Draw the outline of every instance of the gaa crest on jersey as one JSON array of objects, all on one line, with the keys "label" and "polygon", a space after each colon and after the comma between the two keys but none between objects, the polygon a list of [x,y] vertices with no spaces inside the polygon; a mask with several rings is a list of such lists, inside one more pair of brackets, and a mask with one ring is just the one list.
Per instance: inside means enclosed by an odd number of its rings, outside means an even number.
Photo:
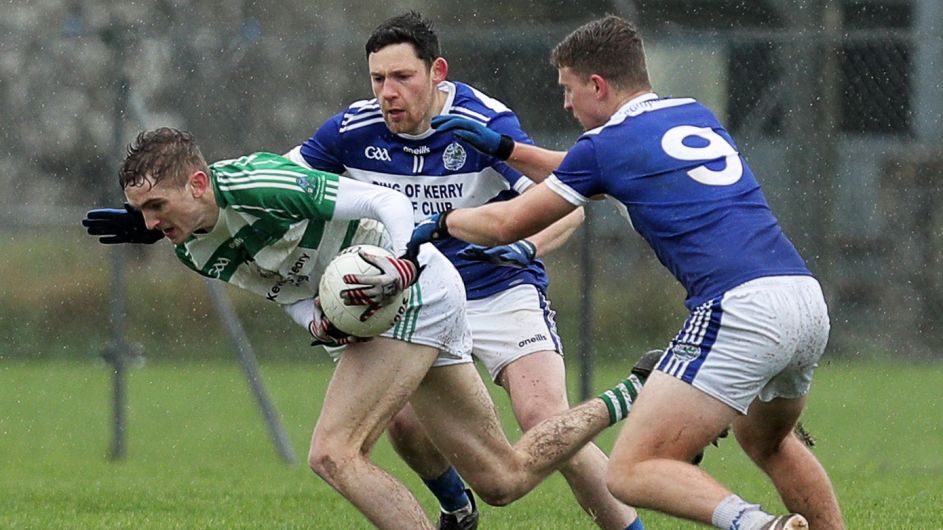
[{"label": "gaa crest on jersey", "polygon": [[297,177],[296,181],[297,185],[304,191],[309,194],[315,194],[317,190],[317,182],[313,183],[305,176]]},{"label": "gaa crest on jersey", "polygon": [[467,159],[467,154],[464,148],[457,142],[453,142],[447,146],[443,154],[443,163],[445,168],[452,171],[457,171],[463,167]]}]

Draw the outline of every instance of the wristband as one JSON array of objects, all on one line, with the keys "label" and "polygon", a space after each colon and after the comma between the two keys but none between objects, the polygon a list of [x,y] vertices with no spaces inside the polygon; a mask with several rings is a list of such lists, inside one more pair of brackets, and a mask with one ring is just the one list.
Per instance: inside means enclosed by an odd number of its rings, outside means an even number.
[{"label": "wristband", "polygon": [[526,247],[529,251],[530,256],[528,257],[532,260],[536,258],[536,254],[537,250],[536,245],[532,242],[526,239],[521,239],[519,242]]},{"label": "wristband", "polygon": [[495,151],[493,156],[499,160],[506,161],[510,158],[515,146],[515,141],[510,136],[502,134],[497,148]]},{"label": "wristband", "polygon": [[447,217],[455,210],[448,210],[441,214],[439,218],[436,226],[436,230],[433,236],[433,240],[438,240],[447,238],[451,237],[448,229],[447,222]]}]

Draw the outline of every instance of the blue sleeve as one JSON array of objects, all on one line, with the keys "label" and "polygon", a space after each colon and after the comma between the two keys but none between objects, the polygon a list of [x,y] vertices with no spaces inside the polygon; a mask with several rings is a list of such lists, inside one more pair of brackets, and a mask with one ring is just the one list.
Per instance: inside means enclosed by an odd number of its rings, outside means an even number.
[{"label": "blue sleeve", "polygon": [[343,173],[345,169],[341,156],[341,140],[339,130],[341,114],[337,114],[320,126],[314,134],[302,144],[300,152],[305,161],[312,167],[319,170],[339,174]]},{"label": "blue sleeve", "polygon": [[584,197],[590,197],[594,195],[607,193],[607,189],[601,177],[597,160],[595,145],[588,137],[582,136],[568,152],[561,164],[553,173],[559,180]]},{"label": "blue sleeve", "polygon": [[488,122],[488,127],[495,131],[509,136],[517,142],[533,145],[533,140],[523,131],[518,118],[513,112],[506,112],[497,115]]}]

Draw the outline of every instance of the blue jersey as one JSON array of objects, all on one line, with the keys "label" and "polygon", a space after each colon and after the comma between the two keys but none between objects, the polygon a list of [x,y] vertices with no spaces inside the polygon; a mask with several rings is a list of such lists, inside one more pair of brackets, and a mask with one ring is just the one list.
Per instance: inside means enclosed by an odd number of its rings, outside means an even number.
[{"label": "blue jersey", "polygon": [[[453,208],[474,207],[490,202],[510,199],[531,185],[532,181],[501,161],[479,152],[449,132],[440,133],[431,129],[422,135],[394,134],[386,127],[377,99],[358,101],[327,121],[300,148],[300,157],[312,168],[344,175],[365,182],[388,187],[403,193],[413,202],[416,222]],[[543,264],[538,260],[525,269],[519,269],[460,259],[456,254],[468,244],[453,237],[434,243],[457,268],[465,283],[468,299],[480,299],[520,284],[534,284],[545,291],[548,281]],[[457,114],[477,121],[520,142],[533,143],[523,131],[515,114],[500,102],[465,84],[445,81],[437,88],[448,95],[442,114]]]},{"label": "blue jersey", "polygon": [[586,132],[569,151],[561,165],[548,180],[548,186],[572,203],[582,205],[591,196],[604,193],[617,201],[621,212],[653,249],[658,258],[687,290],[686,306],[691,309],[744,282],[761,277],[781,275],[811,275],[804,261],[784,234],[771,211],[758,183],[729,135],[710,111],[692,99],[659,99],[655,94],[645,94],[625,104],[601,127]]}]

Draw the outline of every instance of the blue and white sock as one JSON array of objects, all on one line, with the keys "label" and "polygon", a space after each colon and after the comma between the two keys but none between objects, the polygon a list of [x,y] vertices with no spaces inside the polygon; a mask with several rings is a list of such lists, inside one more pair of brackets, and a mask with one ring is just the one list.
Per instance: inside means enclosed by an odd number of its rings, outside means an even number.
[{"label": "blue and white sock", "polygon": [[763,511],[759,505],[748,503],[735,494],[731,494],[715,507],[712,517],[712,523],[715,527],[725,530],[752,530],[760,528],[775,517]]},{"label": "blue and white sock", "polygon": [[436,478],[431,480],[423,479],[427,487],[439,501],[441,507],[444,512],[453,512],[470,505],[470,500],[465,492],[465,485],[460,477],[454,467],[449,467],[443,474]]},{"label": "blue and white sock", "polygon": [[630,525],[625,528],[625,530],[644,530],[644,527],[641,520],[640,516],[638,516]]}]

